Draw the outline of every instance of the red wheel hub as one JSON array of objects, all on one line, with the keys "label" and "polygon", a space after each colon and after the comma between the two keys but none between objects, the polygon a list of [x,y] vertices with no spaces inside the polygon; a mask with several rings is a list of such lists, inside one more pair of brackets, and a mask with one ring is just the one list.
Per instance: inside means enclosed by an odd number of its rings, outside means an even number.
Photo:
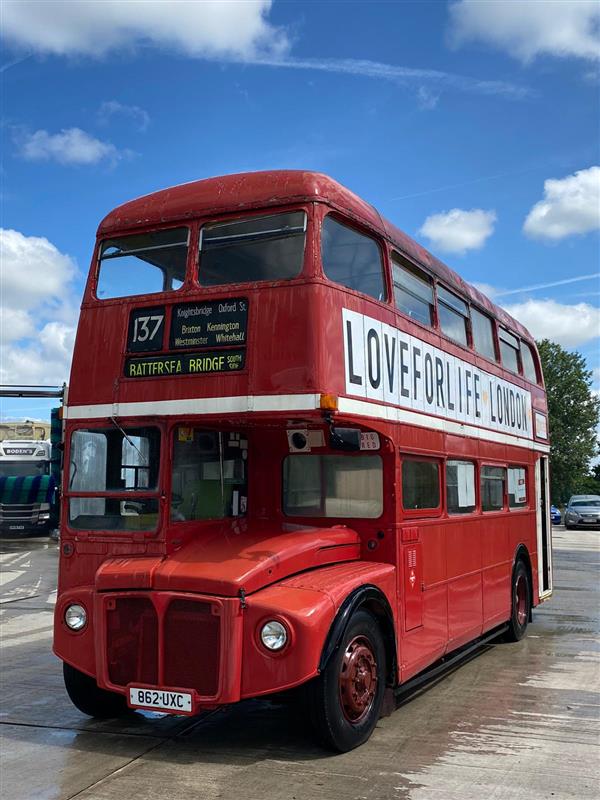
[{"label": "red wheel hub", "polygon": [[516,615],[518,623],[521,627],[525,624],[527,616],[527,583],[524,576],[520,575],[517,580],[515,587],[515,603]]},{"label": "red wheel hub", "polygon": [[344,715],[351,723],[356,723],[362,720],[368,713],[374,701],[377,688],[377,661],[370,642],[365,636],[357,636],[348,643],[342,660],[339,681],[340,699]]}]

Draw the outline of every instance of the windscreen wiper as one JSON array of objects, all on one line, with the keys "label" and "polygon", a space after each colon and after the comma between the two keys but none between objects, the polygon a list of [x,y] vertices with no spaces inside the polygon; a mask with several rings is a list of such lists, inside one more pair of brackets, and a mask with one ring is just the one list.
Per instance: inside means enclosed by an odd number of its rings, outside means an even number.
[{"label": "windscreen wiper", "polygon": [[109,418],[114,425],[121,433],[129,444],[136,450],[140,457],[142,462],[141,466],[145,467],[149,467],[149,463],[145,463],[145,459],[143,455],[139,449],[132,440],[117,422],[113,416]]}]

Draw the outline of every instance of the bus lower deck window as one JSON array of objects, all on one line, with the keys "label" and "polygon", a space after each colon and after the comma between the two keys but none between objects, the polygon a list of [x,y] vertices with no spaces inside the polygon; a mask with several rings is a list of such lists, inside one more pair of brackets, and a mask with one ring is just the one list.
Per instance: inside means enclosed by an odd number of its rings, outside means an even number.
[{"label": "bus lower deck window", "polygon": [[504,506],[505,467],[481,466],[481,477],[480,486],[482,510],[487,511],[501,510]]},{"label": "bus lower deck window", "polygon": [[402,465],[402,486],[403,508],[407,510],[432,510],[440,507],[440,491],[439,466],[437,462],[412,459],[404,459]]},{"label": "bus lower deck window", "polygon": [[286,457],[283,466],[283,507],[285,515],[294,516],[356,518],[378,518],[383,511],[383,465],[380,455],[317,455],[299,454]]},{"label": "bus lower deck window", "polygon": [[461,514],[474,512],[476,504],[475,483],[475,465],[468,461],[448,460],[446,464],[446,488],[447,508],[448,514]]},{"label": "bus lower deck window", "polygon": [[509,509],[516,509],[525,507],[527,503],[526,469],[523,467],[509,466],[507,472],[507,485],[509,504]]}]

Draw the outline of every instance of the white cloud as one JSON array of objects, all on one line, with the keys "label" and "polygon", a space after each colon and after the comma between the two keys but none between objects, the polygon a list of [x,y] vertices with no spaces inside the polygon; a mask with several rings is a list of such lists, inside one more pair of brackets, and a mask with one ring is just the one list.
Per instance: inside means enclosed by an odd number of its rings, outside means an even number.
[{"label": "white cloud", "polygon": [[600,309],[587,303],[581,303],[569,305],[547,299],[543,300],[530,299],[522,303],[504,306],[508,313],[522,323],[536,339],[547,338],[566,347],[577,347],[596,338],[600,335]]},{"label": "white cloud", "polygon": [[131,151],[120,151],[112,143],[99,140],[79,128],[62,129],[59,133],[52,134],[45,130],[41,129],[31,133],[20,133],[17,138],[17,142],[21,156],[27,160],[34,161],[49,161],[53,160],[64,165],[90,165],[105,160],[113,164],[121,158],[131,155]]},{"label": "white cloud", "polygon": [[32,318],[26,310],[8,307],[3,304],[0,308],[2,317],[0,321],[0,342],[3,344],[29,336],[33,334],[35,330]]},{"label": "white cloud", "polygon": [[0,329],[0,383],[61,383],[68,375],[79,303],[72,298],[72,282],[77,273],[75,263],[69,256],[62,253],[46,238],[26,236],[15,230],[0,229],[0,314],[2,321]]},{"label": "white cloud", "polygon": [[150,120],[150,116],[146,110],[136,105],[126,105],[114,100],[110,100],[102,103],[98,111],[98,118],[101,123],[106,124],[110,121],[113,116],[123,116],[132,120],[141,132],[145,132],[149,126]]},{"label": "white cloud", "polygon": [[126,50],[149,44],[200,57],[228,56],[234,58],[252,58],[262,54],[282,54],[289,47],[285,32],[269,23],[267,17],[272,5],[271,0],[245,0],[241,2],[223,2],[216,0],[174,3],[170,0],[138,0],[134,2],[91,2],[85,0],[2,0],[3,34],[12,43],[36,52],[60,55],[82,55],[101,56],[114,49]]},{"label": "white cloud", "polygon": [[418,232],[429,239],[433,248],[448,252],[462,254],[469,250],[480,249],[493,232],[496,219],[496,213],[490,210],[474,209],[468,211],[460,209],[453,209],[449,211],[428,216]]},{"label": "white cloud", "polygon": [[600,166],[593,166],[588,169],[578,171],[561,179],[549,179],[544,182],[544,198],[533,206],[524,223],[523,229],[525,233],[533,237],[555,241],[574,234],[583,234],[600,228]]},{"label": "white cloud", "polygon": [[28,340],[22,344],[10,346],[3,343],[0,347],[0,382],[4,384],[25,384],[58,385],[68,381],[72,351],[76,327],[57,322],[45,325],[37,334],[35,344]]},{"label": "white cloud", "polygon": [[45,237],[24,236],[21,232],[10,229],[0,229],[0,303],[2,308],[19,309],[29,311],[46,301],[64,296],[65,288],[76,274],[76,265],[68,255],[63,254]]},{"label": "white cloud", "polygon": [[427,84],[458,91],[520,99],[532,93],[528,88],[497,80],[489,80],[434,70],[420,69],[362,59],[294,58],[289,55],[291,46],[287,31],[268,22],[272,0],[190,0],[175,3],[171,0],[138,0],[127,2],[92,0],[3,0],[3,35],[9,43],[37,54],[101,57],[112,51],[129,52],[140,46],[161,48],[193,57],[228,63],[243,63],[257,66],[333,73],[391,81],[400,85],[416,85],[419,92],[418,102],[425,108],[433,108],[438,94],[430,90],[424,99],[418,87]]},{"label": "white cloud", "polygon": [[532,93],[528,88],[503,81],[485,80],[437,70],[414,68],[363,59],[300,59],[287,57],[262,57],[251,62],[256,65],[348,75],[390,81],[399,85],[427,83],[452,90],[487,95],[498,95],[513,99],[523,99]]},{"label": "white cloud", "polygon": [[485,0],[460,0],[449,6],[451,24],[449,36],[451,44],[457,46],[473,40],[491,44],[524,62],[529,62],[537,56],[545,54],[560,57],[577,57],[585,59],[596,59],[600,57],[600,4],[595,0]]}]

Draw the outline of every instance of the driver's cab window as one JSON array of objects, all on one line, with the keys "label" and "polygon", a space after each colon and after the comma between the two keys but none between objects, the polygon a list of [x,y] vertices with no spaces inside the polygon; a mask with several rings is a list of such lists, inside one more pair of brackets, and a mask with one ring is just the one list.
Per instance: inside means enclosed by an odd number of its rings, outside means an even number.
[{"label": "driver's cab window", "polygon": [[171,518],[172,522],[244,516],[247,510],[247,470],[248,442],[244,433],[227,431],[214,431],[188,426],[176,426],[173,435],[173,450],[171,492]]}]

